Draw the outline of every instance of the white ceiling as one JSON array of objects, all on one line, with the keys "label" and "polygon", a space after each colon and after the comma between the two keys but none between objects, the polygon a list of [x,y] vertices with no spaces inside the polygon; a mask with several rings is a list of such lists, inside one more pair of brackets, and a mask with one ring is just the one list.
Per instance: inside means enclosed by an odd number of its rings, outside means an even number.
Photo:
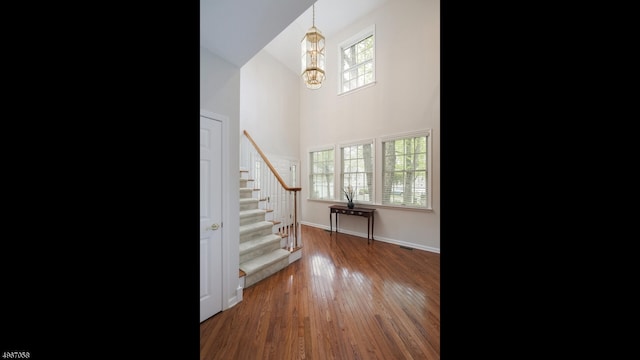
[{"label": "white ceiling", "polygon": [[[315,25],[327,39],[331,36],[370,12],[389,0],[317,0],[315,4]],[[313,12],[311,6],[292,23],[270,42],[264,49],[265,50],[288,67],[292,71],[297,74],[301,74],[300,61],[300,44],[302,39],[307,31],[313,24]]]},{"label": "white ceiling", "polygon": [[303,12],[313,4],[313,0],[200,0],[200,46],[208,49],[215,54],[240,68]]},{"label": "white ceiling", "polygon": [[[313,24],[312,8],[313,0],[201,0],[200,11],[201,46],[206,48],[240,67],[253,57],[256,53],[263,49],[280,61],[295,74],[300,74],[300,43],[306,32]],[[315,5],[315,26],[328,38],[353,22],[390,0],[316,0]]]}]

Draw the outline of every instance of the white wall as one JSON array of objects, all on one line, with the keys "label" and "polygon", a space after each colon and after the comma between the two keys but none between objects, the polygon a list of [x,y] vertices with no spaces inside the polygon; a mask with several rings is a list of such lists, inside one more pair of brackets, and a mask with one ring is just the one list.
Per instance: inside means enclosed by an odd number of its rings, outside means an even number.
[{"label": "white wall", "polygon": [[240,107],[240,132],[247,131],[267,156],[272,157],[283,157],[297,159],[299,154],[299,93],[298,84],[302,80],[267,52],[262,50],[241,68]]},{"label": "white wall", "polygon": [[230,135],[227,139],[229,145],[223,157],[223,164],[225,175],[223,182],[224,199],[222,199],[223,207],[223,278],[223,309],[227,309],[241,300],[242,292],[238,293],[239,243],[239,137],[235,136],[239,131],[240,87],[240,69],[205,49],[200,47],[200,106],[201,110],[226,116],[230,120],[223,127],[228,126],[222,133]]},{"label": "white wall", "polygon": [[240,103],[240,69],[204,48],[200,47],[200,108],[209,111],[226,115],[233,119],[238,124]]},{"label": "white wall", "polygon": [[[378,138],[383,136],[431,128],[433,139],[433,181],[433,212],[406,210],[371,205],[376,209],[375,228],[375,238],[426,250],[440,252],[440,124],[440,9],[439,0],[395,0],[389,2],[340,32],[326,39],[327,79],[319,90],[307,90],[299,80],[300,98],[300,151],[303,197],[301,218],[305,224],[329,228],[328,204],[338,203],[306,200],[309,196],[308,169],[308,151],[315,147],[362,139]],[[376,85],[346,95],[338,96],[338,44],[371,25],[375,25],[376,37]],[[366,223],[363,218],[344,216],[340,218],[340,227],[343,231],[366,236]]]}]

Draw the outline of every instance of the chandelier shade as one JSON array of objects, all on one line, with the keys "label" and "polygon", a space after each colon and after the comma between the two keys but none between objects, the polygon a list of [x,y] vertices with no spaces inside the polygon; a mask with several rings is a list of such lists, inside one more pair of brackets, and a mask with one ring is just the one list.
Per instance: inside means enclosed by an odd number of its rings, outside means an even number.
[{"label": "chandelier shade", "polygon": [[308,89],[316,89],[320,88],[325,78],[325,39],[320,30],[315,27],[315,3],[313,6],[313,25],[307,32],[301,42],[301,65],[302,77]]}]

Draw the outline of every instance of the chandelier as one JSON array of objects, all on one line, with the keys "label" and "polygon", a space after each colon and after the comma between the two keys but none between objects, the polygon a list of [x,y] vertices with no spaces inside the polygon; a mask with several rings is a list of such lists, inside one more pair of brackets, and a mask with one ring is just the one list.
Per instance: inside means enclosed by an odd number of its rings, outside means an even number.
[{"label": "chandelier", "polygon": [[312,89],[316,89],[320,88],[325,77],[325,39],[320,30],[315,27],[315,4],[313,4],[313,21],[312,26],[307,32],[301,42],[301,62],[302,76],[307,88]]}]

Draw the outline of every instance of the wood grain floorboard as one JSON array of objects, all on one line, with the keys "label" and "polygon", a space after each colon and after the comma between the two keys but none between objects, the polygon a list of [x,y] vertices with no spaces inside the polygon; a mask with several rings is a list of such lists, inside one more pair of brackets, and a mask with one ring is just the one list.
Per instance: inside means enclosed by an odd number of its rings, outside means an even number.
[{"label": "wood grain floorboard", "polygon": [[367,245],[367,239],[302,225],[303,257],[284,269],[244,290],[243,301],[231,308],[215,315],[200,324],[200,356],[202,360],[233,359],[306,359],[324,360],[329,359],[440,359],[440,255],[422,250],[401,248],[400,246],[377,241]]}]

